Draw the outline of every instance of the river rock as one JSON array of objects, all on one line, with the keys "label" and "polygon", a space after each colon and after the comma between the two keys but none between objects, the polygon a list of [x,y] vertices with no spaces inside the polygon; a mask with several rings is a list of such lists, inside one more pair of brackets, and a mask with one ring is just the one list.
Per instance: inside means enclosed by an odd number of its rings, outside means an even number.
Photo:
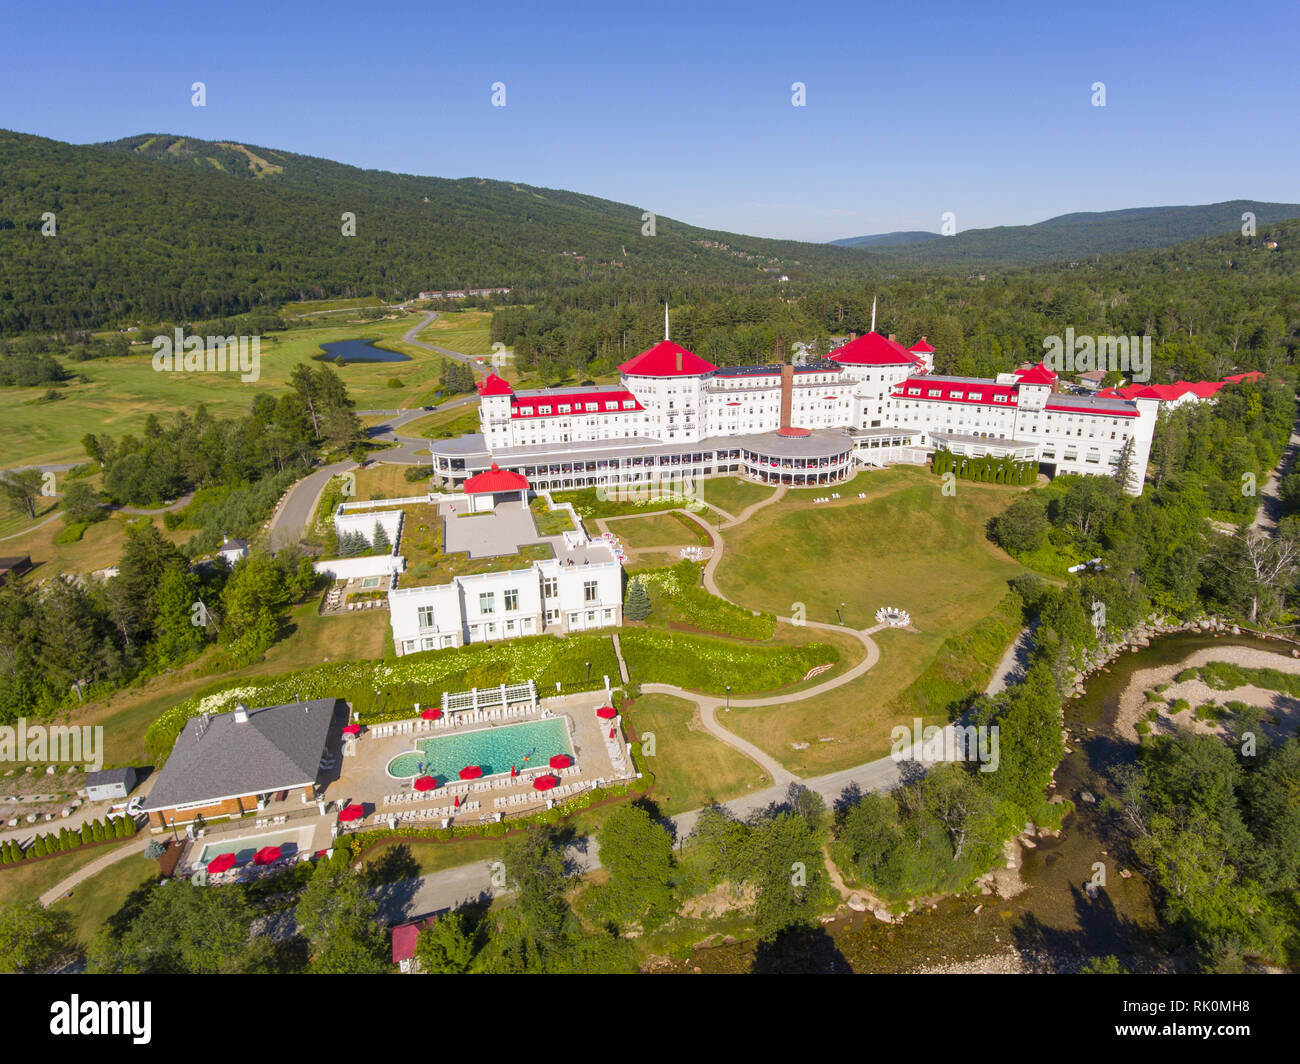
[{"label": "river rock", "polygon": [[854,894],[847,900],[847,904],[850,909],[856,912],[865,912],[868,908],[864,900],[858,895]]},{"label": "river rock", "polygon": [[1085,790],[1080,793],[1080,799],[1087,804],[1096,804],[1096,797],[1089,791]]}]

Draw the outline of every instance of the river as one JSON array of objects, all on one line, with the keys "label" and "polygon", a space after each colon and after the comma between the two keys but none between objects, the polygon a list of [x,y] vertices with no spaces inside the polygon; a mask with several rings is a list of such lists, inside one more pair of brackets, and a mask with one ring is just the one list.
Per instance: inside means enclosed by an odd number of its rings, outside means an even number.
[{"label": "river", "polygon": [[[818,930],[769,946],[739,941],[697,950],[675,970],[726,973],[753,971],[895,973],[940,969],[983,971],[1016,970],[1071,971],[1086,958],[1112,954],[1131,970],[1159,971],[1179,968],[1179,960],[1160,929],[1150,885],[1133,868],[1127,839],[1100,806],[1106,796],[1115,794],[1111,774],[1116,766],[1132,761],[1136,747],[1117,740],[1113,728],[1121,694],[1135,671],[1179,663],[1195,651],[1211,646],[1244,646],[1277,653],[1281,644],[1251,637],[1182,633],[1157,639],[1150,647],[1125,655],[1090,677],[1082,696],[1064,703],[1070,750],[1056,773],[1057,791],[1077,805],[1059,838],[1042,838],[1025,855],[1020,874],[1027,888],[1013,898],[974,894],[946,898],[889,926],[868,913],[840,915]],[[1105,866],[1106,885],[1093,901],[1083,889],[1099,861]],[[1080,800],[1084,790],[1096,796],[1096,805]]]}]

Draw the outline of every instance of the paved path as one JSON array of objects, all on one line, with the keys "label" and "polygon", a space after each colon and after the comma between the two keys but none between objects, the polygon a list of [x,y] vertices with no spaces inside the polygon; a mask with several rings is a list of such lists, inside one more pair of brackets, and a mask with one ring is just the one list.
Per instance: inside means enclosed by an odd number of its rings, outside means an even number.
[{"label": "paved path", "polygon": [[121,860],[137,854],[142,854],[151,837],[147,829],[142,831],[135,838],[111,849],[108,853],[84,866],[40,896],[42,906],[49,906],[81,883]]},{"label": "paved path", "polygon": [[423,311],[421,320],[405,332],[401,337],[401,341],[412,345],[468,364],[478,372],[485,372],[478,364],[480,356],[473,356],[418,339],[418,334],[440,316],[437,311]]},{"label": "paved path", "polygon": [[993,673],[986,688],[986,693],[991,696],[998,694],[1007,687],[1010,682],[1022,680],[1028,667],[1029,659],[1033,644],[1033,635],[1038,622],[1032,624],[1025,626],[1004,653]]},{"label": "paved path", "polygon": [[1283,476],[1293,468],[1297,454],[1300,450],[1300,432],[1293,429],[1289,442],[1277,466],[1271,470],[1265,483],[1260,492],[1259,506],[1252,527],[1260,530],[1271,536],[1276,535],[1278,522],[1281,516],[1282,504],[1280,494],[1280,482]]},{"label": "paved path", "polygon": [[63,515],[57,510],[49,514],[36,523],[18,532],[0,538],[0,542],[10,539],[22,538],[28,536],[35,531]]}]

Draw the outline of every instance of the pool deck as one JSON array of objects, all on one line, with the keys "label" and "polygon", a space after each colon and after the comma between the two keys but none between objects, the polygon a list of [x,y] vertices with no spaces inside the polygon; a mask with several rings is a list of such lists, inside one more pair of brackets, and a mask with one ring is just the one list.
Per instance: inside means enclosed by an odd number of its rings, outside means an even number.
[{"label": "pool deck", "polygon": [[[387,826],[392,815],[427,809],[442,810],[454,806],[453,793],[465,790],[469,801],[478,801],[479,809],[451,813],[446,819],[463,826],[493,820],[498,812],[509,818],[545,809],[555,793],[534,791],[529,780],[506,784],[502,777],[449,785],[426,797],[391,804],[384,801],[388,796],[414,794],[411,779],[396,780],[387,773],[387,765],[398,755],[415,751],[417,740],[541,720],[544,713],[566,718],[578,772],[563,776],[561,784],[568,792],[557,799],[571,798],[596,780],[611,781],[636,773],[620,729],[613,745],[624,766],[618,769],[607,735],[613,722],[598,719],[595,709],[609,703],[604,691],[541,699],[538,713],[501,720],[470,720],[470,714],[458,714],[465,719],[462,725],[433,729],[417,718],[408,722],[412,730],[377,738],[369,729],[354,744],[355,753],[342,759],[339,778],[327,787],[324,798],[334,804],[364,803],[368,815],[351,826],[355,831]],[[443,816],[417,820],[423,826],[439,826]],[[517,797],[515,803],[496,805],[497,800]]]}]

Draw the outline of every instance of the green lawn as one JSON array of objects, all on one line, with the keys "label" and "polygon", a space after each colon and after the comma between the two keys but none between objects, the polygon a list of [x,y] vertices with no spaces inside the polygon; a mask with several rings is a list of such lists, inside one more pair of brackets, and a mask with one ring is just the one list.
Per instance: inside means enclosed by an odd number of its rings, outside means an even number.
[{"label": "green lawn", "polygon": [[429,439],[446,439],[461,435],[477,432],[480,428],[477,404],[469,404],[445,410],[437,410],[421,418],[416,419],[402,426],[399,431],[401,436]]},{"label": "green lawn", "polygon": [[[334,315],[297,328],[261,337],[260,377],[256,382],[242,382],[237,373],[168,373],[153,370],[151,346],[140,343],[129,356],[68,364],[72,371],[87,378],[60,389],[61,401],[25,406],[46,388],[0,388],[0,421],[7,429],[7,465],[85,460],[80,441],[89,429],[116,437],[139,431],[148,414],[180,409],[192,411],[202,402],[216,416],[243,415],[256,395],[286,391],[289,374],[299,362],[315,366],[320,343],[365,337],[411,356],[411,361],[398,363],[353,363],[338,369],[359,409],[416,406],[437,384],[442,356],[401,343],[399,337],[420,319],[408,315],[372,322],[347,321],[348,315]],[[487,321],[462,321],[451,331],[460,344],[479,334],[486,341]],[[400,389],[387,386],[390,378],[402,382]]]},{"label": "green lawn", "polygon": [[718,507],[735,518],[746,507],[771,496],[776,490],[772,487],[753,483],[733,477],[715,477],[702,479],[696,483],[696,491],[699,499],[709,505]]},{"label": "green lawn", "polygon": [[845,625],[872,628],[877,607],[894,604],[911,612],[914,630],[883,630],[874,636],[882,661],[862,678],[813,699],[781,706],[733,711],[727,725],[801,775],[818,774],[861,763],[888,752],[890,727],[901,720],[935,713],[931,699],[911,687],[943,658],[973,684],[1005,646],[944,650],[946,639],[976,630],[994,616],[1010,579],[1025,570],[985,539],[985,523],[1015,498],[1015,488],[961,483],[956,496],[941,496],[937,479],[920,470],[898,468],[858,478],[869,497],[813,506],[804,493],[789,493],[782,501],[757,512],[747,523],[724,532],[728,548],[716,574],[720,589],[732,600],[789,616],[795,603],[803,603],[808,619],[835,622],[837,609],[843,601]]},{"label": "green lawn", "polygon": [[612,520],[608,526],[613,533],[621,538],[628,549],[697,545],[704,542],[706,533],[693,521],[679,514],[670,512]]},{"label": "green lawn", "polygon": [[650,796],[662,813],[670,815],[704,806],[715,800],[724,801],[770,784],[759,767],[747,757],[709,735],[700,725],[695,705],[685,700],[663,695],[643,695],[622,705],[626,720],[641,739],[653,733],[655,754],[645,758],[646,766],[654,773],[655,783]]},{"label": "green lawn", "polygon": [[122,859],[77,886],[71,898],[64,897],[54,903],[54,909],[68,912],[73,918],[76,937],[84,946],[88,946],[110,917],[117,912],[128,897],[138,888],[156,879],[159,874],[159,862],[137,854]]},{"label": "green lawn", "polygon": [[492,312],[467,310],[458,312],[439,312],[439,316],[416,336],[419,340],[465,354],[486,357],[493,353],[489,331]]}]

